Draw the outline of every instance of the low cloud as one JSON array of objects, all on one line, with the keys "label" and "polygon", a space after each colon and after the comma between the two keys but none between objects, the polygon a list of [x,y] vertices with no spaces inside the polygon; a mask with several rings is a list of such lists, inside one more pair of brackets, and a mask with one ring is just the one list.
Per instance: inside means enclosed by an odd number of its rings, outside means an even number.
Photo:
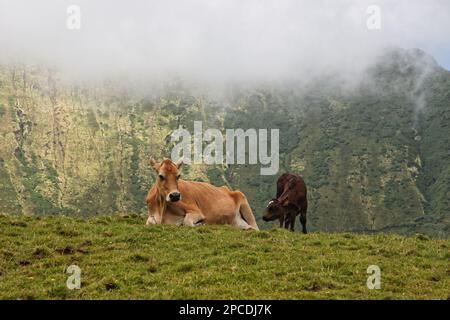
[{"label": "low cloud", "polygon": [[[0,63],[14,62],[52,65],[75,77],[101,79],[106,77],[121,76],[125,79],[146,78],[154,80],[173,76],[211,82],[235,80],[261,81],[297,77],[305,77],[323,71],[358,72],[366,67],[385,47],[394,46],[407,48],[418,47],[432,53],[449,47],[450,13],[450,2],[446,0],[416,1],[407,0],[387,1],[341,0],[337,1],[267,0],[221,0],[155,1],[133,0],[119,3],[105,0],[87,1],[44,0],[36,1],[12,0],[0,0]],[[67,28],[67,8],[71,5],[77,5],[81,10],[81,30],[71,30]],[[369,30],[366,25],[369,15],[366,11],[370,5],[377,5],[381,11],[381,30]]]}]

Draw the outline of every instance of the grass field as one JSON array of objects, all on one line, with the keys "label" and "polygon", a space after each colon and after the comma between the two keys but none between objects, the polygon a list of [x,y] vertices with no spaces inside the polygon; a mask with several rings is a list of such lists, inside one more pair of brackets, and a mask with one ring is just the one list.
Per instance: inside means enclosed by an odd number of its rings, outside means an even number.
[{"label": "grass field", "polygon": [[[312,233],[307,235],[276,229],[258,232],[246,232],[225,226],[206,226],[195,228],[167,226],[144,227],[144,218],[136,215],[123,215],[86,219],[55,216],[30,217],[22,216],[0,216],[0,299],[450,299],[450,240],[431,240],[424,236],[408,237],[398,236]],[[381,269],[381,290],[369,290],[366,285],[368,265],[378,265]],[[81,289],[70,290],[66,287],[67,267],[74,264],[81,268]]]}]

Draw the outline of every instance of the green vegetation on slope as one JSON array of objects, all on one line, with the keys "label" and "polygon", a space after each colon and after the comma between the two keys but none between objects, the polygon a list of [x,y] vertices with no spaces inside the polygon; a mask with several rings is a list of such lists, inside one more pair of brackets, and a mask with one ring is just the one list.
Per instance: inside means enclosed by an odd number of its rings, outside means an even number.
[{"label": "green vegetation on slope", "polygon": [[[409,235],[419,232],[438,237],[448,238],[450,233],[450,72],[439,67],[420,51],[399,50],[388,54],[369,70],[366,79],[348,89],[339,77],[328,77],[305,84],[289,83],[247,88],[237,86],[224,92],[221,99],[186,88],[179,82],[168,84],[166,88],[146,96],[108,82],[97,87],[76,85],[59,80],[55,72],[32,66],[0,66],[0,214],[61,214],[81,216],[127,212],[145,213],[144,197],[155,178],[148,165],[149,158],[169,157],[174,143],[170,141],[170,133],[181,126],[192,132],[194,120],[203,120],[203,129],[216,128],[223,132],[228,128],[280,129],[280,173],[291,171],[301,174],[307,183],[309,200],[308,229],[317,231],[394,232]],[[260,165],[218,165],[185,165],[183,178],[241,189],[246,195],[259,223],[266,204],[275,194],[276,176],[260,176]]]},{"label": "green vegetation on slope", "polygon": [[[144,227],[144,217],[137,215],[107,216],[85,219],[60,216],[0,216],[0,299],[236,299],[450,299],[449,240],[431,240],[424,236],[407,237],[388,235],[323,234],[315,233],[304,235],[279,229],[257,232],[246,232],[225,226],[206,226],[195,228],[167,226]],[[81,267],[81,290],[67,290],[66,283],[69,274],[64,273],[71,264]],[[369,265],[378,265],[381,269],[381,290],[369,290],[366,286]]]}]

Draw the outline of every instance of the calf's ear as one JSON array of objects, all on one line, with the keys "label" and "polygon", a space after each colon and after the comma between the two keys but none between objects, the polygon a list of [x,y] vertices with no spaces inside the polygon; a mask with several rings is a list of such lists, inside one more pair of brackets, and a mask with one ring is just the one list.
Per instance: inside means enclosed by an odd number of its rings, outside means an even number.
[{"label": "calf's ear", "polygon": [[152,158],[149,161],[149,165],[158,173],[160,168],[160,164],[157,162]]}]

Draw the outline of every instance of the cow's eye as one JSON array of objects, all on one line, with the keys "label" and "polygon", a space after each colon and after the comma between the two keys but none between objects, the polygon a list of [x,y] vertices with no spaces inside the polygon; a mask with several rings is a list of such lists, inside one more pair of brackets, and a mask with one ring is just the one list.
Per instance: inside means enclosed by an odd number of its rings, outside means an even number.
[{"label": "cow's eye", "polygon": [[163,181],[165,180],[163,179],[165,179],[163,175],[159,175],[160,180]]},{"label": "cow's eye", "polygon": [[177,180],[180,179],[181,175],[178,175],[176,178]]}]

